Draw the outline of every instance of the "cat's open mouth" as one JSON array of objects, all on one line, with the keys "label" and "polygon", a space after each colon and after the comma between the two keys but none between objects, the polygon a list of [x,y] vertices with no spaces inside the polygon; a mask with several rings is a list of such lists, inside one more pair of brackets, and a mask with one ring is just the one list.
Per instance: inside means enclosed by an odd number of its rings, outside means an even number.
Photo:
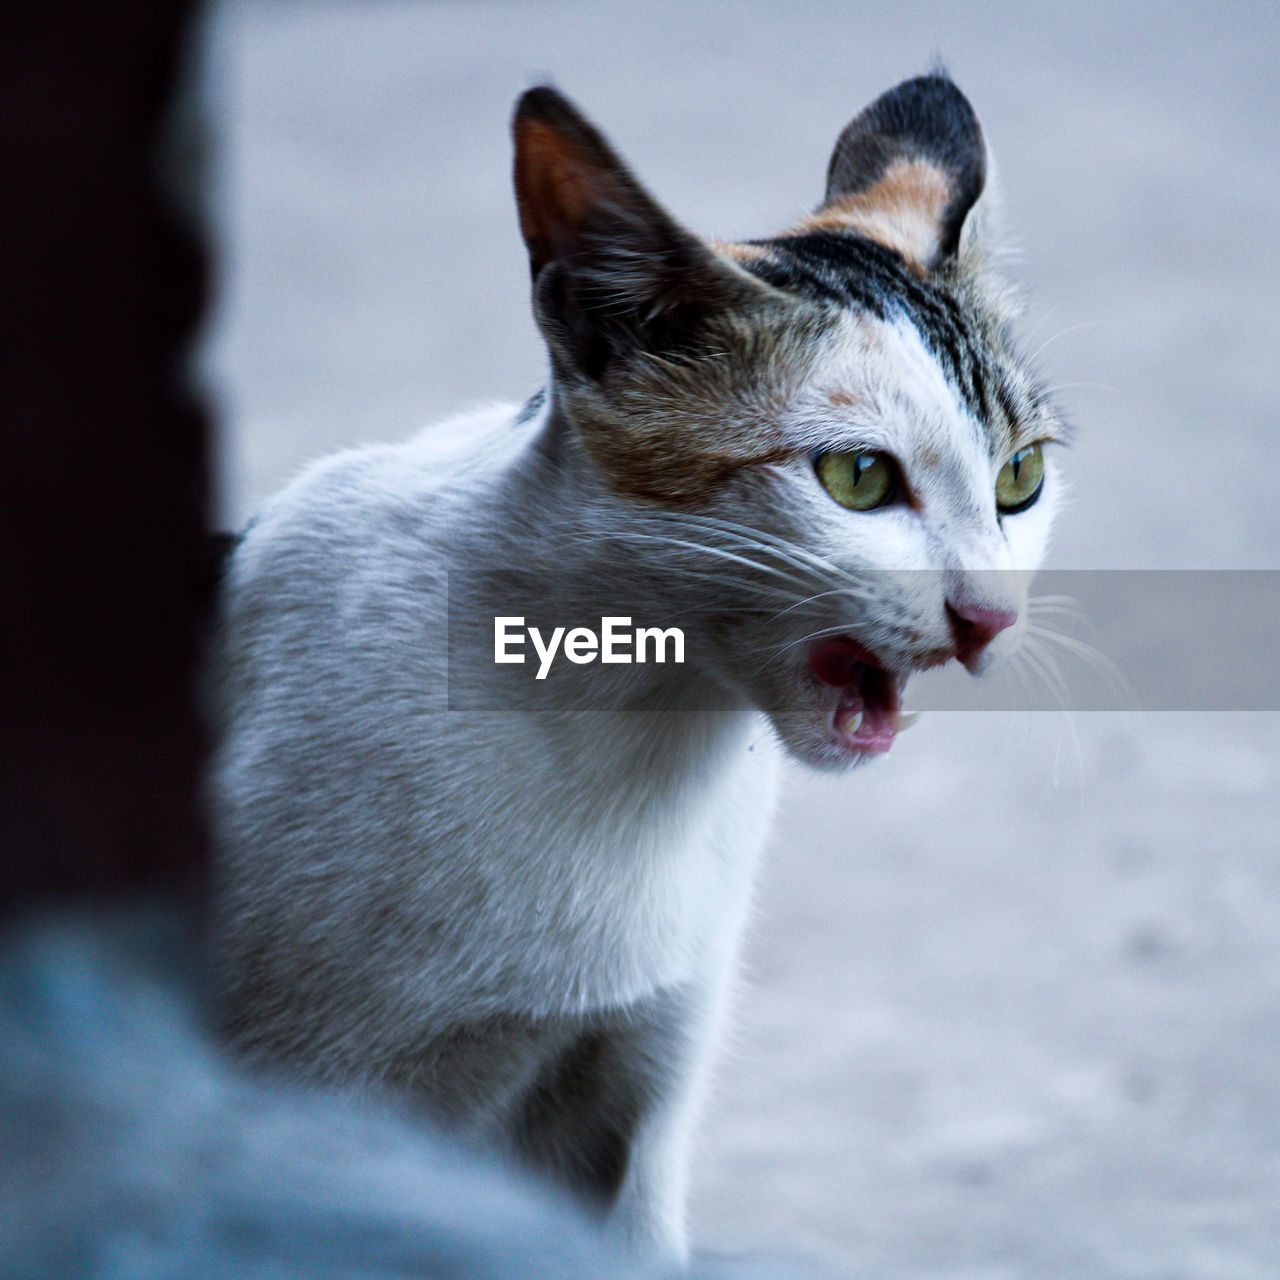
[{"label": "cat's open mouth", "polygon": [[830,714],[829,729],[836,743],[844,749],[864,755],[881,754],[892,746],[897,734],[914,723],[915,715],[902,710],[901,695],[907,675],[886,669],[871,652],[850,638],[838,635],[819,642],[810,653],[810,669],[819,682],[839,691]]}]

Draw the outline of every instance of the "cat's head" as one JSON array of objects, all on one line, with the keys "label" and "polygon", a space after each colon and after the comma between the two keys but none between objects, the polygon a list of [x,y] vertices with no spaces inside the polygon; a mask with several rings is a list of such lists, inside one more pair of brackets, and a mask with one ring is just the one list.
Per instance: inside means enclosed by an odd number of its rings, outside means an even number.
[{"label": "cat's head", "polygon": [[705,242],[683,228],[653,200],[594,128],[554,89],[538,87],[521,98],[514,119],[517,206],[533,272],[534,307],[553,365],[552,406],[623,515],[649,575],[669,569],[673,593],[697,584],[696,606],[720,679],[768,711],[784,743],[811,763],[845,765],[887,749],[900,725],[901,691],[910,672],[956,658],[976,673],[1017,646],[1026,612],[1026,576],[1044,557],[1058,487],[1051,445],[1062,426],[1011,338],[1012,306],[986,264],[978,208],[987,169],[985,143],[970,104],[947,77],[932,75],[901,83],[856,116],[835,143],[824,200],[815,213],[775,238],[732,244]]}]

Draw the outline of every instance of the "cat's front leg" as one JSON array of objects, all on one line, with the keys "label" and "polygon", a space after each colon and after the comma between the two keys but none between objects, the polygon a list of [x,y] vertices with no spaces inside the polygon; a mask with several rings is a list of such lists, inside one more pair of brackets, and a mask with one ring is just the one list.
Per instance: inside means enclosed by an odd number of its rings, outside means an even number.
[{"label": "cat's front leg", "polygon": [[708,991],[699,986],[659,994],[643,1021],[630,1033],[628,1070],[649,1080],[649,1105],[636,1126],[625,1173],[610,1215],[610,1225],[637,1252],[656,1253],[680,1262],[687,1261],[686,1207],[691,1139],[702,1092],[705,1069],[716,1034]]},{"label": "cat's front leg", "polygon": [[689,1133],[705,1050],[708,1001],[704,992],[684,987],[660,991],[623,1009],[590,1019],[546,1061],[509,1116],[508,1138],[521,1162],[595,1208],[632,1250],[683,1260],[686,1254],[684,1211]]}]

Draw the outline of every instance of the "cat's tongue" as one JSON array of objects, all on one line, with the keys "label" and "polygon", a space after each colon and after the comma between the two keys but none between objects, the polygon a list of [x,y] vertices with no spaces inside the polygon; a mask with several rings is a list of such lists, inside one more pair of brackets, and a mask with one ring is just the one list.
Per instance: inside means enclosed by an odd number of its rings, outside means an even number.
[{"label": "cat's tongue", "polygon": [[841,745],[865,755],[883,753],[892,746],[898,731],[908,724],[902,715],[898,682],[892,673],[884,669],[872,653],[847,637],[833,637],[817,645],[810,656],[811,670],[820,681],[843,691],[833,713],[832,728]]}]

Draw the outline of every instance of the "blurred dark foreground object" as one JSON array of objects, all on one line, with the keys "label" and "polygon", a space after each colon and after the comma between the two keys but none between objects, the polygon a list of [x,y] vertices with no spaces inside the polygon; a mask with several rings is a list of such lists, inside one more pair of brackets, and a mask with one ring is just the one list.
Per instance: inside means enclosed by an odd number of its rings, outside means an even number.
[{"label": "blurred dark foreground object", "polygon": [[[183,916],[164,907],[117,907],[111,911],[33,912],[0,943],[0,1274],[9,1280],[378,1280],[658,1280],[673,1273],[619,1256],[571,1206],[404,1118],[319,1093],[253,1079],[232,1068],[203,1032],[192,981],[189,936]],[[781,1280],[778,1267],[701,1264],[686,1280]]]},{"label": "blurred dark foreground object", "polygon": [[205,294],[205,264],[190,208],[195,117],[179,108],[195,7],[169,0],[52,0],[0,13],[0,139],[5,195],[0,207],[0,411],[4,463],[0,515],[0,1271],[7,1280],[309,1280],[408,1277],[508,1280],[651,1277],[666,1273],[622,1257],[568,1206],[412,1121],[337,1097],[249,1077],[229,1061],[203,1028],[200,919],[209,856],[199,800],[205,745],[193,690],[210,594],[206,417],[189,388],[188,361]]},{"label": "blurred dark foreground object", "polygon": [[202,588],[198,575],[206,522],[206,416],[188,389],[185,365],[205,296],[205,265],[193,227],[179,215],[156,175],[183,117],[175,107],[195,7],[180,0],[52,0],[5,7],[0,20],[0,140],[4,193],[0,206],[0,608],[0,911],[41,899],[196,888],[207,861],[197,799],[204,744],[191,692],[201,622]]}]

